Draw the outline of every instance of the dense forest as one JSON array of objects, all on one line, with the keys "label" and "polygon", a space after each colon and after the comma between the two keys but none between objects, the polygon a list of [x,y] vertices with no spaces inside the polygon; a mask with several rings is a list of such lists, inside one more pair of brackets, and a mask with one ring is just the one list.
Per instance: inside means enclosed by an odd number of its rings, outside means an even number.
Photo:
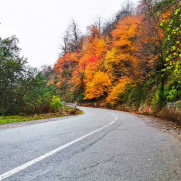
[{"label": "dense forest", "polygon": [[88,27],[85,34],[81,33],[77,24],[74,20],[66,31],[63,40],[63,45],[61,48],[60,56],[53,69],[48,76],[48,85],[55,85],[60,92],[62,99],[68,102],[78,101],[84,103],[97,103],[101,106],[127,108],[131,110],[138,110],[145,109],[149,106],[154,110],[158,111],[169,102],[177,101],[181,99],[181,2],[177,0],[163,0],[159,1],[145,0],[141,0],[136,8],[129,2],[125,3],[121,9],[112,20],[103,23],[100,18],[93,24]]}]

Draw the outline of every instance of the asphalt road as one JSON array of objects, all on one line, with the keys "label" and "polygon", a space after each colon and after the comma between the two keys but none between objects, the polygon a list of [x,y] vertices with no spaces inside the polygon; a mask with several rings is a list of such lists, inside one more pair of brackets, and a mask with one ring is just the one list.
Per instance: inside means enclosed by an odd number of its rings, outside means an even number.
[{"label": "asphalt road", "polygon": [[89,108],[81,108],[85,113],[79,116],[63,118],[42,123],[23,125],[6,129],[0,129],[0,180],[23,181],[27,181],[31,180],[36,181],[124,181],[181,181],[181,142],[170,135],[155,128],[149,125],[149,119],[145,120],[133,114],[110,110]]}]

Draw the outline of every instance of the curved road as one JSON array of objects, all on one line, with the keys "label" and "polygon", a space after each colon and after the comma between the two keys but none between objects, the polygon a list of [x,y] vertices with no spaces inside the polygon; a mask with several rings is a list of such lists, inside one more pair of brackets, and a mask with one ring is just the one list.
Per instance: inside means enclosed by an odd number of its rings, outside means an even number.
[{"label": "curved road", "polygon": [[85,114],[79,116],[55,119],[43,123],[31,124],[21,123],[21,126],[0,130],[0,180],[23,181],[84,181],[181,181],[181,142],[170,135],[148,125],[149,120],[144,120],[133,114],[103,109],[86,108],[81,107]]}]

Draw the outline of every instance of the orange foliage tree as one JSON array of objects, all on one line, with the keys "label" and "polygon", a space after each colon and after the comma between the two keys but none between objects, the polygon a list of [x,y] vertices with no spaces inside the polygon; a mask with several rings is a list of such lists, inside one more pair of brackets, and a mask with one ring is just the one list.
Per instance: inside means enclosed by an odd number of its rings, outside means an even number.
[{"label": "orange foliage tree", "polygon": [[103,72],[96,72],[94,76],[93,75],[93,79],[86,83],[85,96],[84,100],[85,99],[89,99],[87,100],[99,98],[102,96],[106,95],[108,91],[110,86],[111,86],[111,80],[107,74]]},{"label": "orange foliage tree", "polygon": [[[88,27],[86,35],[79,37],[79,39],[73,36],[77,43],[75,44],[77,48],[69,48],[69,42],[65,44],[67,48],[63,56],[59,58],[54,67],[55,71],[57,74],[56,81],[57,84],[63,91],[66,95],[66,90],[70,90],[75,95],[82,94],[81,100],[97,100],[102,97],[104,97],[106,101],[105,102],[113,106],[119,102],[120,98],[125,92],[129,83],[135,86],[142,86],[146,79],[154,74],[154,73],[162,63],[160,57],[162,56],[161,47],[164,36],[164,32],[159,26],[159,20],[153,17],[153,6],[148,1],[142,0],[138,7],[137,14],[128,13],[121,17],[121,11],[119,18],[111,24],[107,23],[106,28],[109,32],[105,34],[102,30],[99,22],[99,26],[95,24]],[[70,43],[74,45],[73,41]],[[164,14],[163,17],[167,17]]]},{"label": "orange foliage tree", "polygon": [[126,77],[121,77],[123,78],[120,78],[118,83],[113,87],[112,88],[110,91],[110,92],[106,100],[106,102],[112,106],[116,105],[120,100],[121,95],[125,92],[127,85],[131,83],[131,82],[130,78]]},{"label": "orange foliage tree", "polygon": [[[138,61],[136,55],[135,57],[135,52],[136,50],[134,45],[134,41],[136,38],[138,34],[138,29],[141,23],[141,17],[137,16],[128,16],[118,23],[115,29],[112,33],[113,39],[113,47],[114,47],[112,51],[114,52],[114,57],[120,62],[116,61],[116,63],[119,63],[121,69],[123,70],[120,73],[119,71],[117,72],[118,76],[125,76],[134,77],[134,76],[137,72],[136,68]],[[119,69],[119,66],[117,66],[118,67]]]}]

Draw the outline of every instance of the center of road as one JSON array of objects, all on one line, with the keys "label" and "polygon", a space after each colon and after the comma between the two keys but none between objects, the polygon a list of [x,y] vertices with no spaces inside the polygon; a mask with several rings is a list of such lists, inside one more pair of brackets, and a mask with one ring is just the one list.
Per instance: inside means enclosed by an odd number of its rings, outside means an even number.
[{"label": "center of road", "polygon": [[19,166],[1,175],[0,176],[0,181],[2,181],[2,180],[7,178],[33,165],[36,163],[37,163],[43,160],[48,157],[53,155],[58,152],[76,143],[94,134],[101,131],[102,130],[114,124],[117,120],[117,116],[116,115],[115,120],[108,124],[102,127],[87,134],[76,139],[61,146],[45,154],[30,161],[25,163],[25,164]]}]

